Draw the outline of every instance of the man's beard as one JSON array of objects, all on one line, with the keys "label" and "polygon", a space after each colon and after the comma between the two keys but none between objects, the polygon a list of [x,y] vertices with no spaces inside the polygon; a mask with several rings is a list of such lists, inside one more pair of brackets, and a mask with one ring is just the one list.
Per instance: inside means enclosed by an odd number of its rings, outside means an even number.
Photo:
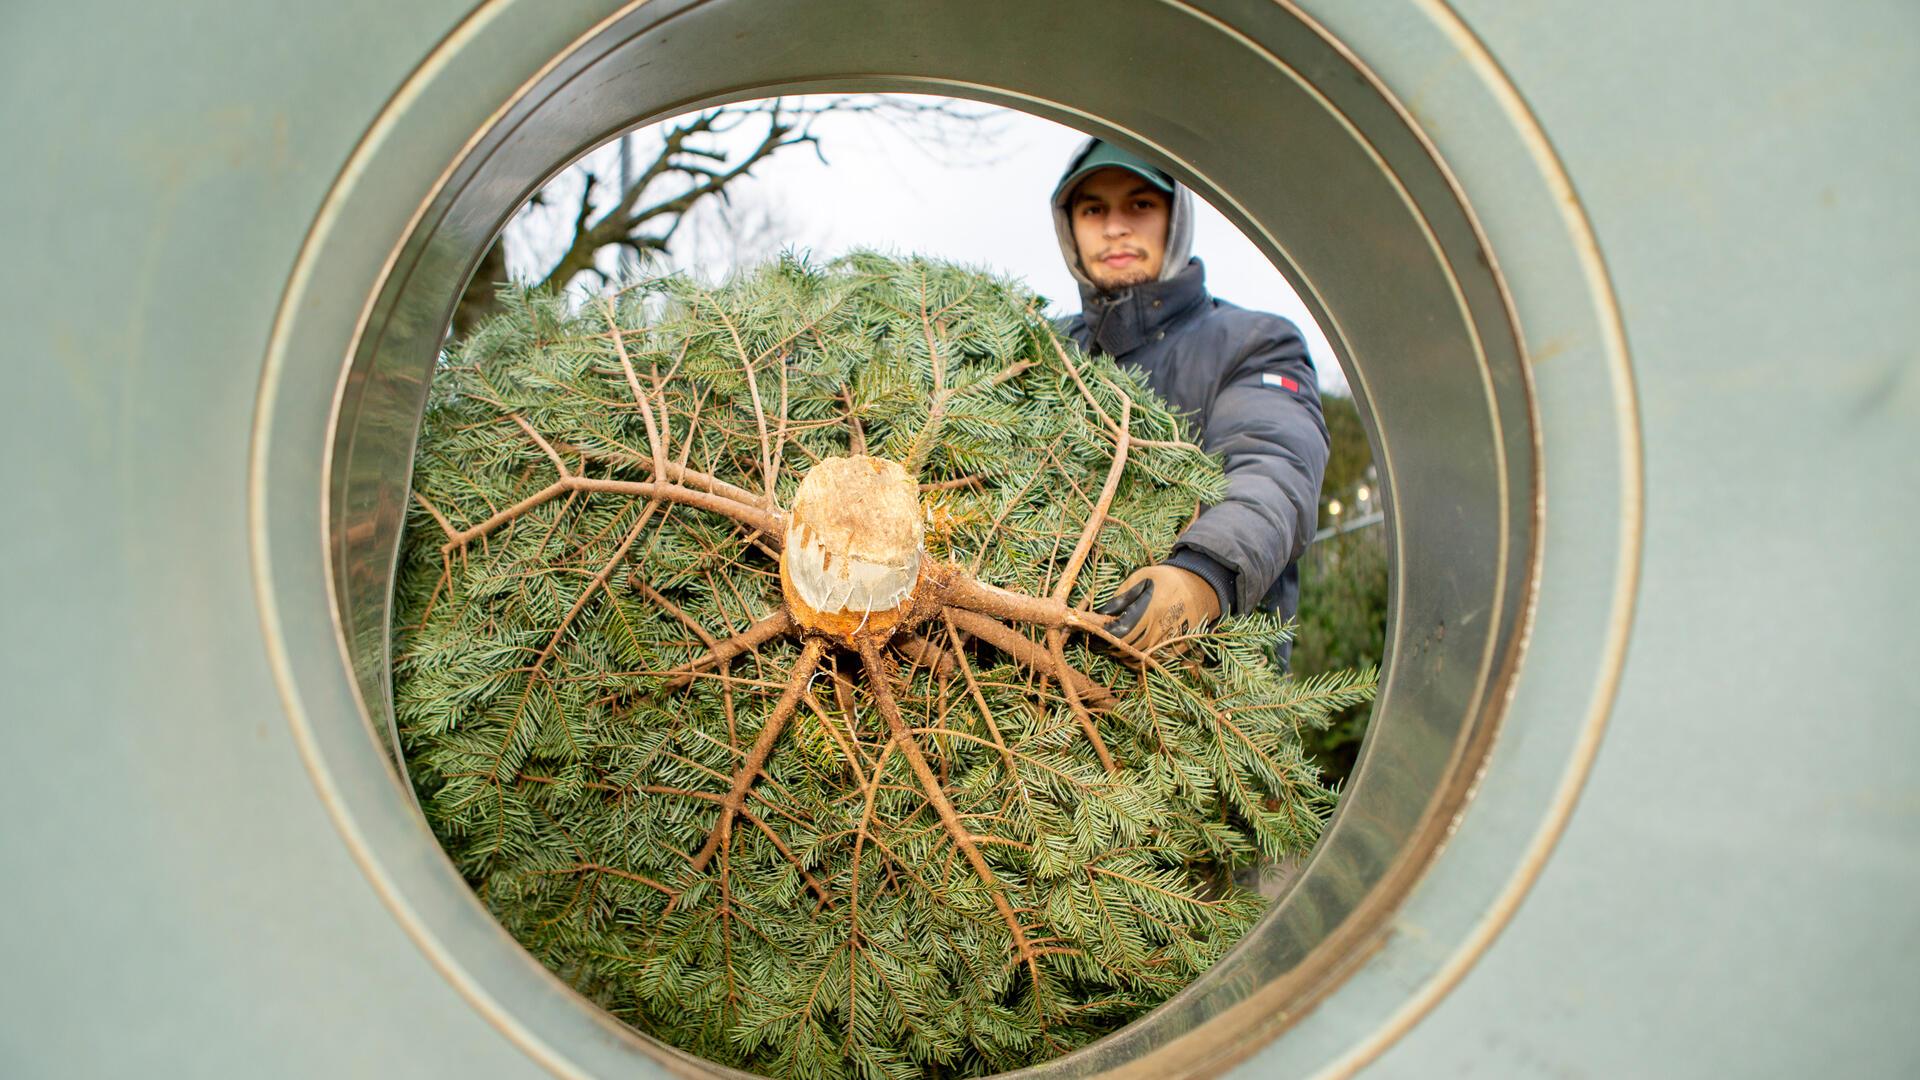
[{"label": "man's beard", "polygon": [[1117,293],[1148,283],[1154,279],[1154,275],[1144,267],[1138,267],[1110,273],[1093,270],[1088,271],[1089,278],[1102,292]]}]

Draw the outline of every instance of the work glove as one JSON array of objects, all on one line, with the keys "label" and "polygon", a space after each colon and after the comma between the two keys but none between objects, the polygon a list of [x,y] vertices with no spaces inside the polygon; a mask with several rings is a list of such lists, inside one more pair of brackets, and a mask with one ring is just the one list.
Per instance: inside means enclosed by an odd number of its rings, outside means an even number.
[{"label": "work glove", "polygon": [[1139,569],[1121,583],[1115,594],[1096,610],[1112,617],[1106,631],[1143,653],[1220,615],[1218,596],[1212,584],[1196,573],[1173,565],[1157,564]]}]

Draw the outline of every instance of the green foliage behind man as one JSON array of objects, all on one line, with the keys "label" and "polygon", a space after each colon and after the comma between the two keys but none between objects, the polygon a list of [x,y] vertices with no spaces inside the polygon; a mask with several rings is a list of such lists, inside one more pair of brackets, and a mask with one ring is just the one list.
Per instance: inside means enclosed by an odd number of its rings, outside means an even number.
[{"label": "green foliage behind man", "polygon": [[[1359,527],[1316,541],[1302,561],[1302,591],[1292,666],[1303,678],[1355,666],[1378,666],[1383,658],[1388,597],[1388,556],[1383,525]],[[1331,439],[1331,451],[1321,495],[1322,526],[1336,521],[1329,504],[1337,499],[1350,508],[1361,485],[1378,485],[1370,474],[1373,458],[1356,402],[1349,396],[1327,393],[1321,400]],[[1340,711],[1327,728],[1306,734],[1307,749],[1330,784],[1343,785],[1350,776],[1371,714],[1371,702]]]}]

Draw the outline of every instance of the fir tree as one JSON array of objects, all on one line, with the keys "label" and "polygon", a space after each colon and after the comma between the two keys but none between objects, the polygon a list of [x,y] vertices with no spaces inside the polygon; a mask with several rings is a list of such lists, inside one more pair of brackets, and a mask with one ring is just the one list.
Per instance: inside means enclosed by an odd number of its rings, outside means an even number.
[{"label": "fir tree", "polygon": [[818,268],[790,258],[712,290],[681,277],[641,282],[576,313],[551,294],[522,294],[448,358],[435,378],[423,432],[397,600],[396,701],[408,763],[435,831],[491,910],[528,949],[593,1000],[647,1033],[716,1061],[781,1077],[967,1076],[1020,1067],[1085,1044],[1167,998],[1220,957],[1262,912],[1264,901],[1233,883],[1233,871],[1312,846],[1333,799],[1301,752],[1301,731],[1371,693],[1371,672],[1281,679],[1265,648],[1280,628],[1264,614],[1228,619],[1146,655],[1117,642],[1090,608],[1133,569],[1163,557],[1194,509],[1225,490],[1221,470],[1137,375],[1064,345],[1020,286],[945,264],[861,254]]}]

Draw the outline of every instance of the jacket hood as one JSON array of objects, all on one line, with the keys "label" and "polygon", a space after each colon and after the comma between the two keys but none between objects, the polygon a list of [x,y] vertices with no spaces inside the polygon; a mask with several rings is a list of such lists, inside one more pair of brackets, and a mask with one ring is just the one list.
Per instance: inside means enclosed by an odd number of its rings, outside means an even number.
[{"label": "jacket hood", "polygon": [[[1185,269],[1191,254],[1194,212],[1191,192],[1176,180],[1170,198],[1170,211],[1166,249],[1157,281],[1168,281]],[[1073,188],[1063,185],[1053,198],[1052,213],[1058,244],[1068,269],[1084,293],[1098,294],[1100,290],[1087,275],[1081,264],[1066,206]],[[1061,174],[1062,180],[1070,176],[1100,140],[1090,137],[1076,149]]]}]

